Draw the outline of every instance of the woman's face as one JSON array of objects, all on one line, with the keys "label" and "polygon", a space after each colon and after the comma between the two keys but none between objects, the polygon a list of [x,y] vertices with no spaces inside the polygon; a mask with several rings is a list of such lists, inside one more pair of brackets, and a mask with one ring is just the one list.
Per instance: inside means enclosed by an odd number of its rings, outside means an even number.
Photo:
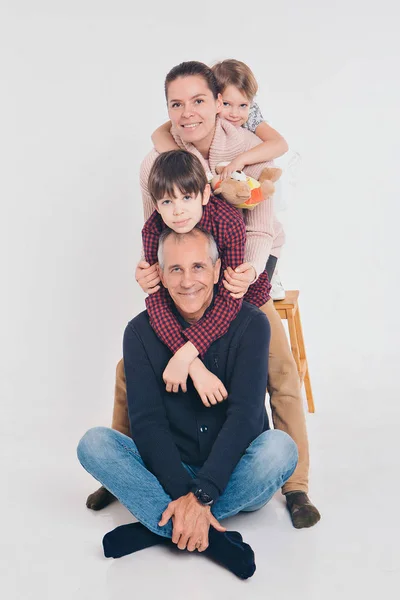
[{"label": "woman's face", "polygon": [[204,140],[214,132],[216,116],[220,111],[222,107],[222,99],[220,95],[215,99],[204,78],[198,75],[194,76],[180,77],[169,84],[167,94],[168,112],[170,119],[183,141],[195,144]]}]

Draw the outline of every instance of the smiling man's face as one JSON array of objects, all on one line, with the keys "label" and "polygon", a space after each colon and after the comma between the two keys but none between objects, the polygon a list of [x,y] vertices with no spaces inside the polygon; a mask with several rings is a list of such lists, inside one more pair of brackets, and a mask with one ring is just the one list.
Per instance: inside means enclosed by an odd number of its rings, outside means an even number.
[{"label": "smiling man's face", "polygon": [[218,282],[220,270],[220,258],[213,266],[210,254],[210,249],[208,240],[204,234],[196,229],[190,233],[177,238],[175,234],[171,234],[164,242],[164,267],[160,274],[162,281],[178,310],[185,320],[189,322],[194,322],[200,319],[212,301],[214,284]]}]

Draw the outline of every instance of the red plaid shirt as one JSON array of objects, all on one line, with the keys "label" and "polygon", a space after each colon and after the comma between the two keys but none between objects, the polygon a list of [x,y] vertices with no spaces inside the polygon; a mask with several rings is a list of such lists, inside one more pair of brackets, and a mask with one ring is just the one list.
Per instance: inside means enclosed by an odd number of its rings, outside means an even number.
[{"label": "red plaid shirt", "polygon": [[[192,342],[202,358],[212,343],[228,331],[230,324],[237,315],[242,305],[242,300],[233,298],[222,282],[224,270],[229,266],[233,269],[243,263],[246,232],[242,214],[223,200],[211,195],[209,202],[203,209],[203,216],[198,225],[212,234],[217,244],[221,260],[221,273],[215,298],[212,306],[199,321],[187,328],[183,328],[172,310],[172,301],[166,289],[162,287],[157,293],[149,295],[146,299],[146,305],[151,325],[160,340],[174,353],[188,341]],[[159,237],[165,225],[158,212],[154,211],[143,227],[142,235],[145,259],[151,265],[157,262],[157,254]],[[243,299],[259,307],[266,303],[270,298],[269,294],[271,287],[265,270],[250,287]]]}]

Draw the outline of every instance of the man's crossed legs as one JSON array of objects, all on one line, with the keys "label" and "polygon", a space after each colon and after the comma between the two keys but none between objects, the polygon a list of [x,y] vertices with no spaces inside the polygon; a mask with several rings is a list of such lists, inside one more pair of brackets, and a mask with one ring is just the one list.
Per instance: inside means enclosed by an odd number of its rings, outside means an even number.
[{"label": "man's crossed legs", "polygon": [[[141,525],[137,524],[120,527],[105,536],[104,542],[105,555],[117,557],[159,543],[169,543],[174,529],[170,520],[163,528],[158,524],[171,499],[156,478],[146,467],[133,440],[129,437],[115,430],[103,427],[89,429],[79,443],[77,453],[82,466],[123,504],[137,518]],[[293,473],[299,458],[296,445],[288,435],[278,430],[269,430],[257,437],[249,446],[234,470],[226,488],[211,510],[218,521],[235,515],[241,511],[255,511],[264,506]],[[254,555],[250,547],[242,541],[240,534],[233,532],[221,533],[210,527],[208,548],[205,553],[225,566],[240,577],[246,578],[252,575],[255,569]],[[195,477],[198,468],[183,463],[190,474]]]},{"label": "man's crossed legs", "polygon": [[[300,386],[300,382],[296,366],[281,319],[274,306],[273,300],[269,300],[261,309],[267,315],[271,328],[271,335],[269,355],[268,392],[269,392],[274,428],[286,432],[296,442],[299,455],[298,465],[293,474],[283,487],[282,492],[286,495],[287,505],[295,528],[310,527],[319,521],[320,515],[316,507],[309,501],[308,494],[309,454],[307,432]],[[126,385],[123,360],[117,364],[113,414],[112,423],[112,428],[129,436],[130,432],[126,392]],[[86,506],[95,510],[100,510],[115,499],[106,487],[102,487],[88,497]]]}]

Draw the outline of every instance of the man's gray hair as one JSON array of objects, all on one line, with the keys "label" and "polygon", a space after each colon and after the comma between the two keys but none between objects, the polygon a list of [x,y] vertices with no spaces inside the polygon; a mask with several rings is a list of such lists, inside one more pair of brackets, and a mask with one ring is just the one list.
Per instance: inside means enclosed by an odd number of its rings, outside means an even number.
[{"label": "man's gray hair", "polygon": [[159,239],[157,256],[159,265],[162,271],[164,270],[165,261],[164,260],[164,247],[165,241],[170,235],[174,235],[176,240],[179,241],[183,239],[187,236],[195,237],[199,231],[202,234],[207,238],[209,249],[209,256],[214,267],[219,257],[219,253],[217,245],[214,238],[210,233],[199,226],[195,226],[190,232],[184,233],[178,233],[168,228],[164,229],[161,234]]}]

